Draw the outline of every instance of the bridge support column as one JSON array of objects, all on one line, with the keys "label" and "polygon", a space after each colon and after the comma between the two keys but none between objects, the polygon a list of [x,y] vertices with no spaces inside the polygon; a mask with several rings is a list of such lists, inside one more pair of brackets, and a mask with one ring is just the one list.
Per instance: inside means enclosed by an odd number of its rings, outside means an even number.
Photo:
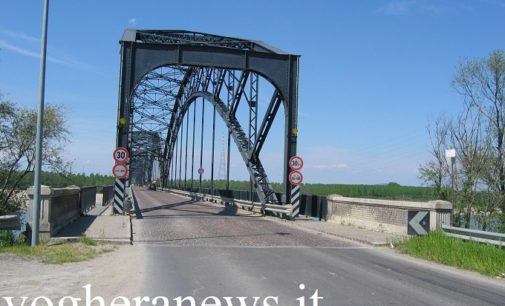
[{"label": "bridge support column", "polygon": [[[285,97],[285,109],[286,115],[285,141],[284,174],[284,194],[286,198],[284,203],[294,205],[291,218],[297,217],[299,213],[299,198],[295,193],[293,194],[292,189],[295,187],[290,184],[288,177],[291,170],[288,165],[289,159],[297,154],[297,142],[298,130],[297,125],[298,103],[298,81],[299,57],[295,56],[290,56],[289,79],[289,84],[288,97]],[[296,198],[295,203],[292,203],[292,198]]]}]

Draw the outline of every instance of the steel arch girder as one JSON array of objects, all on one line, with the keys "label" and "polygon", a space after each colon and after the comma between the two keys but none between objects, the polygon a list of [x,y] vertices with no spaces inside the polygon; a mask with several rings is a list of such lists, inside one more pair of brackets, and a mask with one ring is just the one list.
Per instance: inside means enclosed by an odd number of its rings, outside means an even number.
[{"label": "steel arch girder", "polygon": [[197,98],[202,98],[208,101],[215,107],[217,112],[230,130],[235,143],[246,166],[257,194],[263,206],[268,203],[278,204],[279,202],[271,186],[266,173],[259,158],[260,157],[252,158],[252,152],[249,147],[249,140],[237,119],[233,116],[229,116],[230,112],[224,102],[212,93],[199,91],[192,93],[180,106],[180,111],[172,116],[176,116],[175,121],[174,129],[171,134],[168,145],[168,153],[167,160],[170,164],[180,126],[189,107]]}]

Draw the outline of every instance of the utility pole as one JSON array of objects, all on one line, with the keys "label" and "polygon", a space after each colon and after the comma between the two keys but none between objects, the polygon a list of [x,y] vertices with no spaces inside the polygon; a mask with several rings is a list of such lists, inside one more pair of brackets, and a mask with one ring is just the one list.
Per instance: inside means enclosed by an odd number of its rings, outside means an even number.
[{"label": "utility pole", "polygon": [[39,100],[37,119],[36,146],[35,162],[34,185],[33,213],[32,226],[32,232],[31,247],[36,246],[39,242],[39,236],[40,202],[41,184],[40,179],[42,160],[42,150],[43,128],[45,85],[46,56],[47,42],[48,14],[49,0],[45,0],[44,5],[42,33],[41,59],[40,66]]}]

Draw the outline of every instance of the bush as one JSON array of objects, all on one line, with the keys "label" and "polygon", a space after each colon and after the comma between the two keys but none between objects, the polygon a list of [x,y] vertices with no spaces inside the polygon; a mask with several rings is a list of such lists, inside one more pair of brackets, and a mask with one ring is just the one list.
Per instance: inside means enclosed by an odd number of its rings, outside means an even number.
[{"label": "bush", "polygon": [[13,236],[11,232],[6,230],[0,230],[0,248],[6,247],[14,245],[15,241]]}]

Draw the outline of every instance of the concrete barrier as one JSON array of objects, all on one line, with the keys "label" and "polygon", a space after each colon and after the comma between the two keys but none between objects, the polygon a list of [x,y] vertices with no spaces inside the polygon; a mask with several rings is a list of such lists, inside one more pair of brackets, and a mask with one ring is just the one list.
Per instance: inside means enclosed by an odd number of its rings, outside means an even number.
[{"label": "concrete barrier", "polygon": [[407,234],[408,220],[408,211],[429,211],[430,217],[430,229],[441,229],[442,225],[451,225],[452,203],[440,200],[427,202],[397,201],[389,200],[350,198],[344,197],[337,195],[330,195],[328,198],[328,206],[327,219],[345,225],[350,225],[367,229],[405,235]]},{"label": "concrete barrier", "polygon": [[[76,186],[75,187],[57,188],[51,188],[47,186],[41,186],[41,196],[40,219],[39,223],[40,227],[39,238],[42,240],[47,240],[71,222],[78,218],[80,215],[80,188]],[[33,200],[34,188],[32,186],[26,191],[30,199],[28,202],[29,224],[31,224],[33,217]]]}]

